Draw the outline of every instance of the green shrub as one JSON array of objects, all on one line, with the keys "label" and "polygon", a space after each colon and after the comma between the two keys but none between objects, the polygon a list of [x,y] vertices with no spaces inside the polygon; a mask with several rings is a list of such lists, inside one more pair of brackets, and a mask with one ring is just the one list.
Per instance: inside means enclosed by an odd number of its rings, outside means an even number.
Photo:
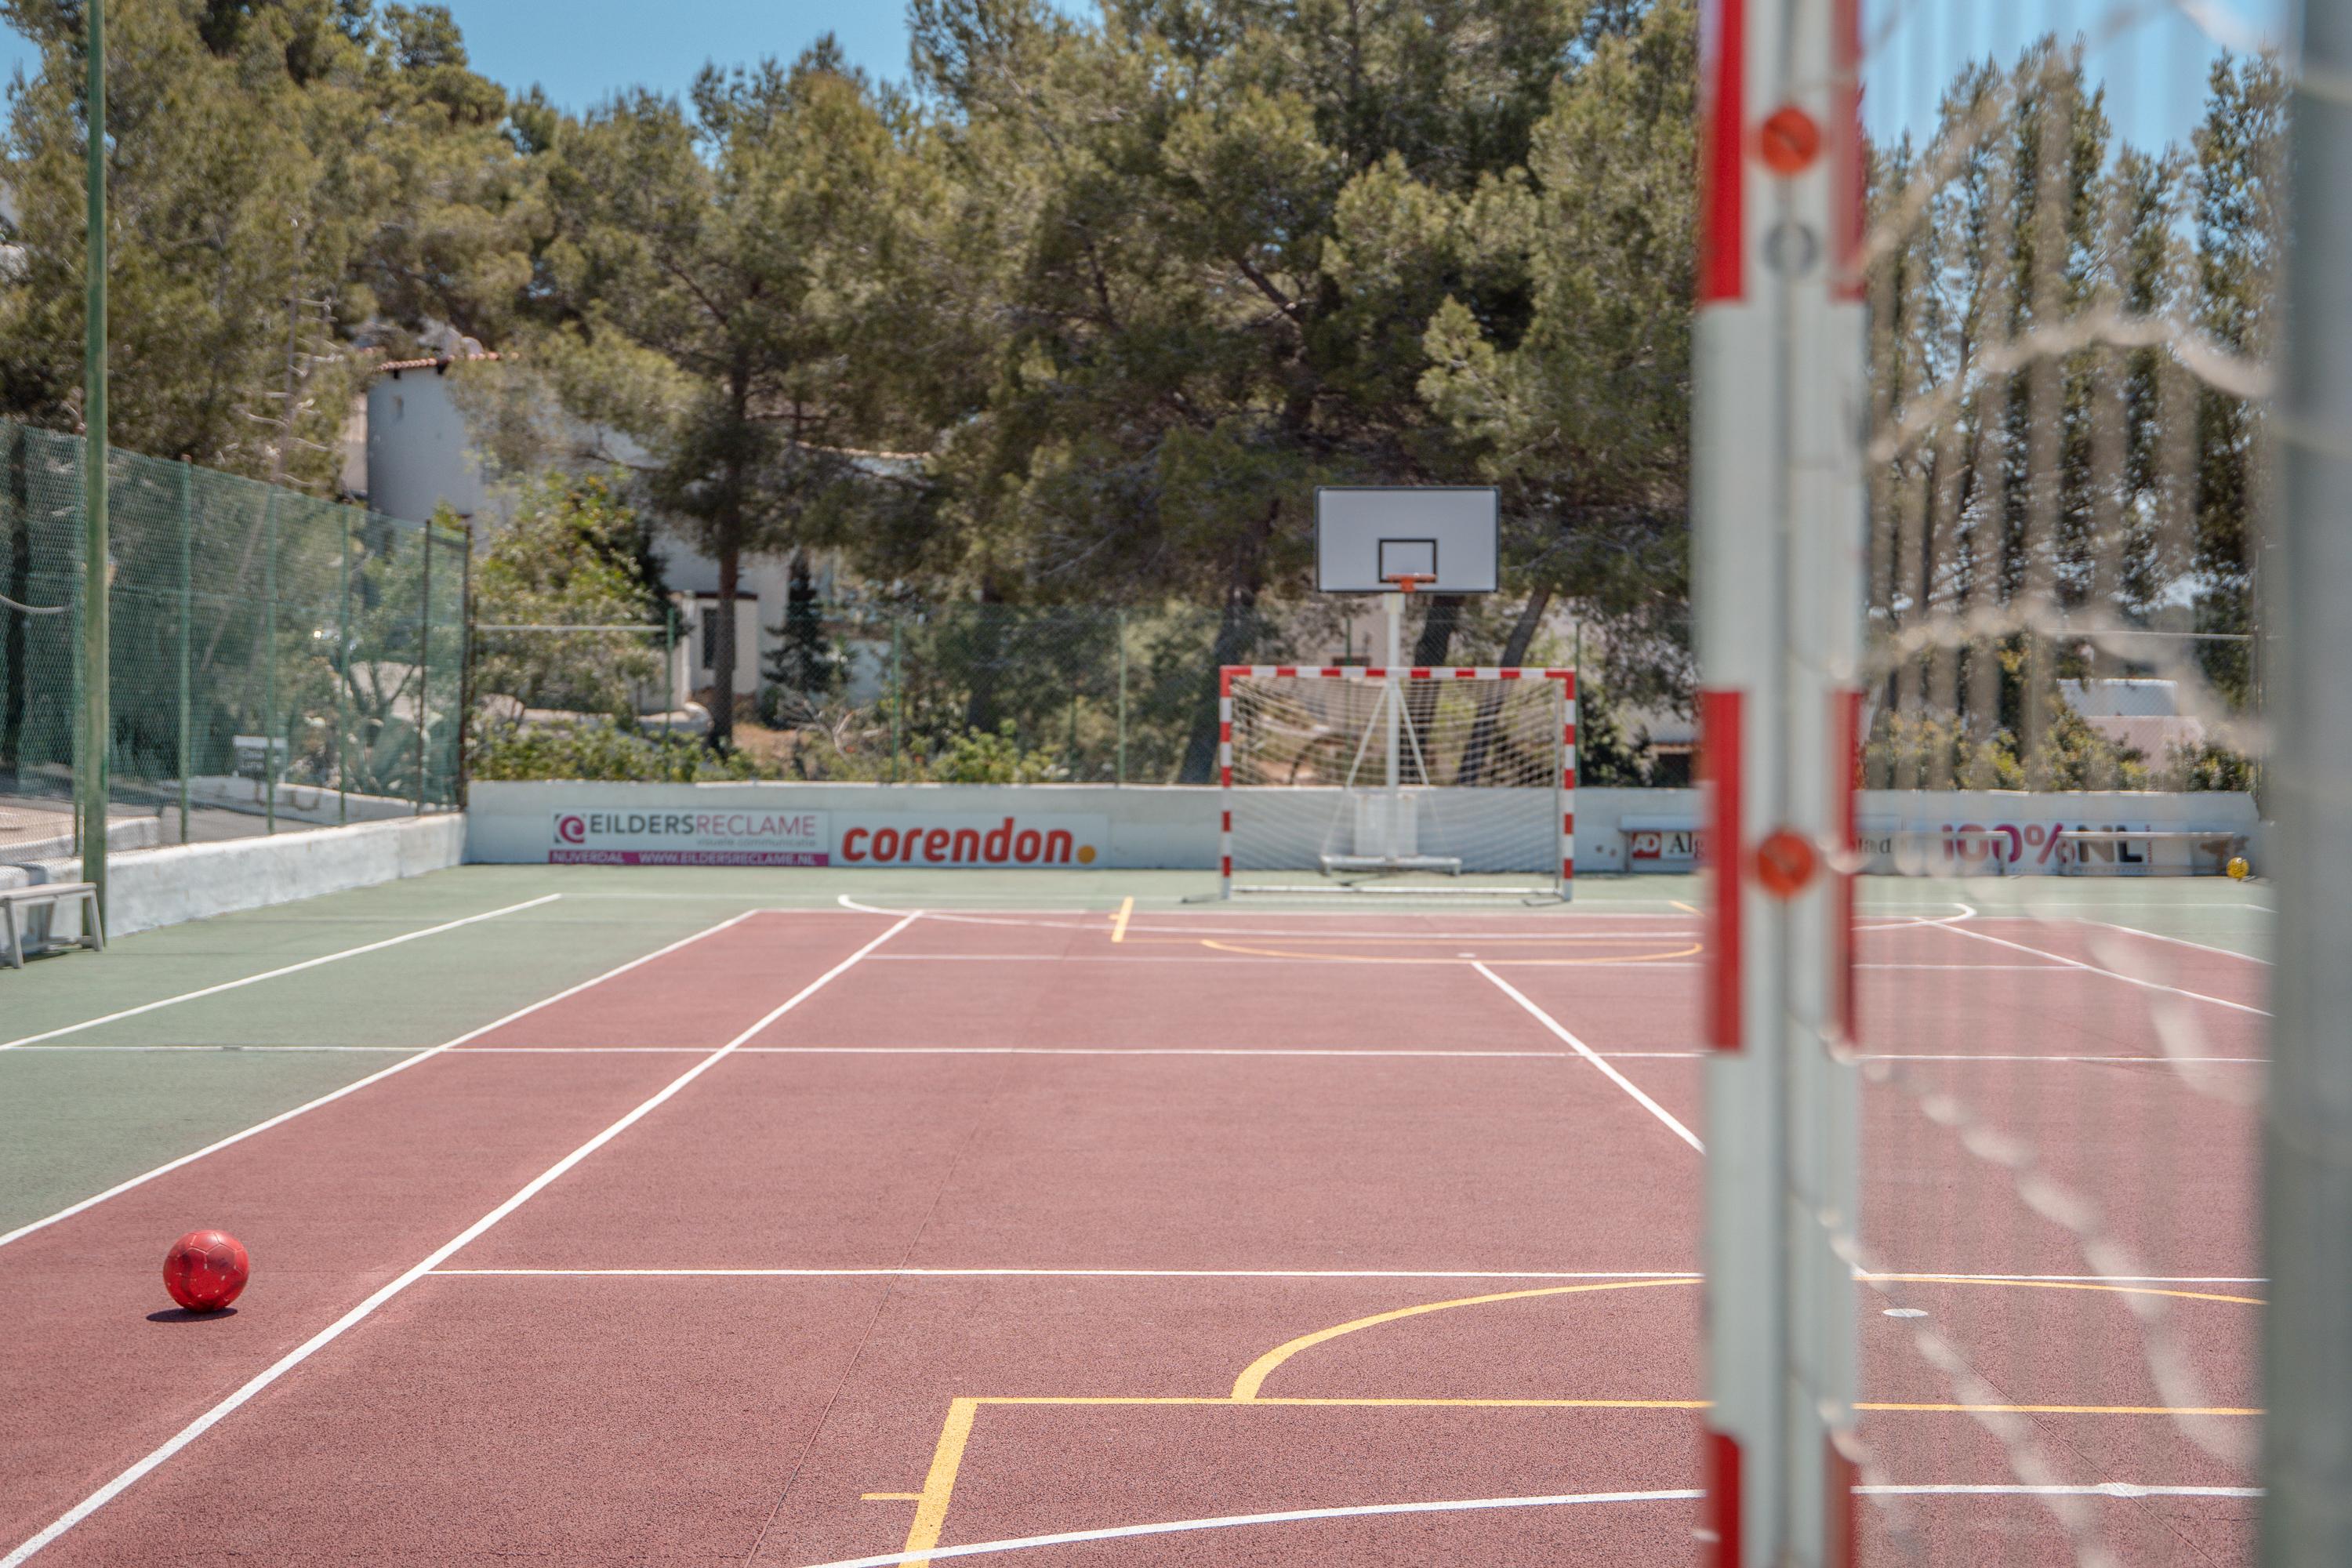
[{"label": "green shrub", "polygon": [[474,752],[472,775],[478,779],[698,783],[753,780],[761,776],[753,759],[740,752],[720,757],[694,737],[642,735],[609,723],[523,727],[501,725],[484,730]]}]

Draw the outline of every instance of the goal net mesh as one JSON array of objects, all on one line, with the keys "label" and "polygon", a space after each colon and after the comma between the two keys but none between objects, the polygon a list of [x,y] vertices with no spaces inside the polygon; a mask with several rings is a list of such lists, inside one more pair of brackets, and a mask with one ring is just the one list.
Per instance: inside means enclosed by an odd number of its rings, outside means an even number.
[{"label": "goal net mesh", "polygon": [[1232,681],[1230,786],[1226,795],[1232,874],[1256,883],[1296,884],[1300,877],[1337,879],[1336,887],[1369,877],[1384,881],[1473,879],[1462,890],[1554,890],[1562,880],[1567,696],[1560,679],[1452,675],[1427,678],[1361,679],[1251,675]]}]

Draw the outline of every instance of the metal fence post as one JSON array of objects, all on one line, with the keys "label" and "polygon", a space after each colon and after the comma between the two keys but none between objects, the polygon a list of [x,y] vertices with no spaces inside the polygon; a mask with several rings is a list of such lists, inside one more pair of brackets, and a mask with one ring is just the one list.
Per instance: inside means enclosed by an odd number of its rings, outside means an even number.
[{"label": "metal fence post", "polygon": [[191,458],[184,454],[180,470],[180,607],[177,656],[178,752],[177,756],[179,840],[182,845],[188,843],[190,810],[190,777],[193,763],[191,730],[191,647],[193,607],[193,469]]},{"label": "metal fence post", "polygon": [[351,589],[351,557],[353,511],[347,508],[341,510],[341,576],[337,651],[334,666],[336,673],[336,759],[338,780],[338,821],[348,824],[349,773],[349,722],[348,701],[352,678]]},{"label": "metal fence post", "polygon": [[1118,682],[1117,703],[1117,752],[1115,784],[1123,786],[1127,776],[1128,741],[1128,676],[1127,618],[1125,610],[1116,611]]},{"label": "metal fence post", "polygon": [[85,536],[81,720],[87,742],[75,779],[83,879],[94,885],[102,919],[107,899],[108,837],[111,727],[108,466],[108,342],[107,82],[103,0],[87,4],[86,282],[84,437]]},{"label": "metal fence post", "polygon": [[471,521],[464,523],[459,625],[460,634],[460,664],[458,684],[457,748],[452,805],[461,808],[467,805],[469,789],[473,670],[475,663],[473,588],[474,533]]},{"label": "metal fence post", "polygon": [[264,666],[263,764],[266,783],[266,833],[274,834],[276,826],[278,735],[276,697],[277,654],[277,591],[278,491],[273,488],[264,505],[266,521]]},{"label": "metal fence post", "polygon": [[426,790],[428,758],[432,557],[433,552],[433,528],[429,521],[423,525],[417,692],[416,742],[417,768],[415,815],[422,816]]},{"label": "metal fence post", "polygon": [[890,752],[887,783],[895,784],[898,781],[904,700],[903,672],[902,620],[894,616],[891,626],[891,690]]}]

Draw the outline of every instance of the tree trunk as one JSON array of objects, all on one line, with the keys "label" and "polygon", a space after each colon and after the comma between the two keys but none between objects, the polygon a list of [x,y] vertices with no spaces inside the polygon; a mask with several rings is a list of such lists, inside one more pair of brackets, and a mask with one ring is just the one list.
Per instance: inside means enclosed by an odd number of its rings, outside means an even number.
[{"label": "tree trunk", "polygon": [[971,606],[959,636],[951,636],[950,646],[960,645],[967,686],[965,722],[968,731],[990,734],[997,733],[1000,723],[999,681],[1004,660],[1007,608],[992,571],[982,576],[978,604]]},{"label": "tree trunk", "polygon": [[[1496,738],[1506,692],[1498,688],[1485,694],[1465,748],[1459,782],[1465,785],[1477,784],[1484,777]],[[1554,591],[1547,585],[1533,589],[1506,641],[1500,658],[1502,668],[1521,666],[1548,610]]]},{"label": "tree trunk", "polygon": [[1219,738],[1220,670],[1223,665],[1241,663],[1256,638],[1255,590],[1237,587],[1228,593],[1212,650],[1210,678],[1202,705],[1198,708],[1181,767],[1178,783],[1202,784],[1217,782]]},{"label": "tree trunk", "polygon": [[1280,501],[1271,502],[1234,561],[1218,631],[1212,648],[1211,668],[1179,770],[1178,783],[1208,784],[1216,781],[1219,741],[1220,668],[1241,662],[1259,636],[1255,605],[1262,589],[1265,551],[1280,513]]},{"label": "tree trunk", "polygon": [[709,735],[710,749],[722,752],[731,749],[734,711],[736,659],[736,605],[740,581],[740,548],[730,542],[718,552],[719,579],[713,661],[714,692]]},{"label": "tree trunk", "polygon": [[[1410,740],[1400,761],[1400,778],[1406,784],[1428,784],[1427,768],[1433,743],[1431,732],[1440,693],[1438,687],[1427,682],[1411,682],[1402,686]],[[1410,668],[1433,668],[1447,665],[1465,600],[1458,595],[1432,595],[1424,620],[1413,645]]]}]

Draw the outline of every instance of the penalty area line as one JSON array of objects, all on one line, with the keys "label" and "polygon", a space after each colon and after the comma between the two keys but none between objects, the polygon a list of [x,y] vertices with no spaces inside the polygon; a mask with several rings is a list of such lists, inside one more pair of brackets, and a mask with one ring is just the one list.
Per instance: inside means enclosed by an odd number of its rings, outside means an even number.
[{"label": "penalty area line", "polygon": [[1471,965],[1552,1034],[1572,1048],[1635,1100],[1695,1151],[1705,1153],[1703,1142],[1675,1116],[1612,1065],[1481,961]]},{"label": "penalty area line", "polygon": [[199,1415],[169,1439],[113,1478],[0,1561],[0,1568],[16,1568],[68,1531],[280,1379],[485,1233],[576,1165],[685,1089],[688,1086],[919,917],[911,912],[827,971],[540,1174],[483,1216]]},{"label": "penalty area line", "polygon": [[522,902],[448,921],[130,1007],[77,1023],[0,1043],[0,1050],[10,1050],[152,1012],[163,1007],[219,994],[382,950],[555,901],[564,895],[551,892]]},{"label": "penalty area line", "polygon": [[747,911],[604,972],[443,1043],[419,1050],[379,1070],[167,1162],[41,1218],[0,1234],[1,1247],[203,1159],[464,1046],[467,1042],[750,919]]}]

